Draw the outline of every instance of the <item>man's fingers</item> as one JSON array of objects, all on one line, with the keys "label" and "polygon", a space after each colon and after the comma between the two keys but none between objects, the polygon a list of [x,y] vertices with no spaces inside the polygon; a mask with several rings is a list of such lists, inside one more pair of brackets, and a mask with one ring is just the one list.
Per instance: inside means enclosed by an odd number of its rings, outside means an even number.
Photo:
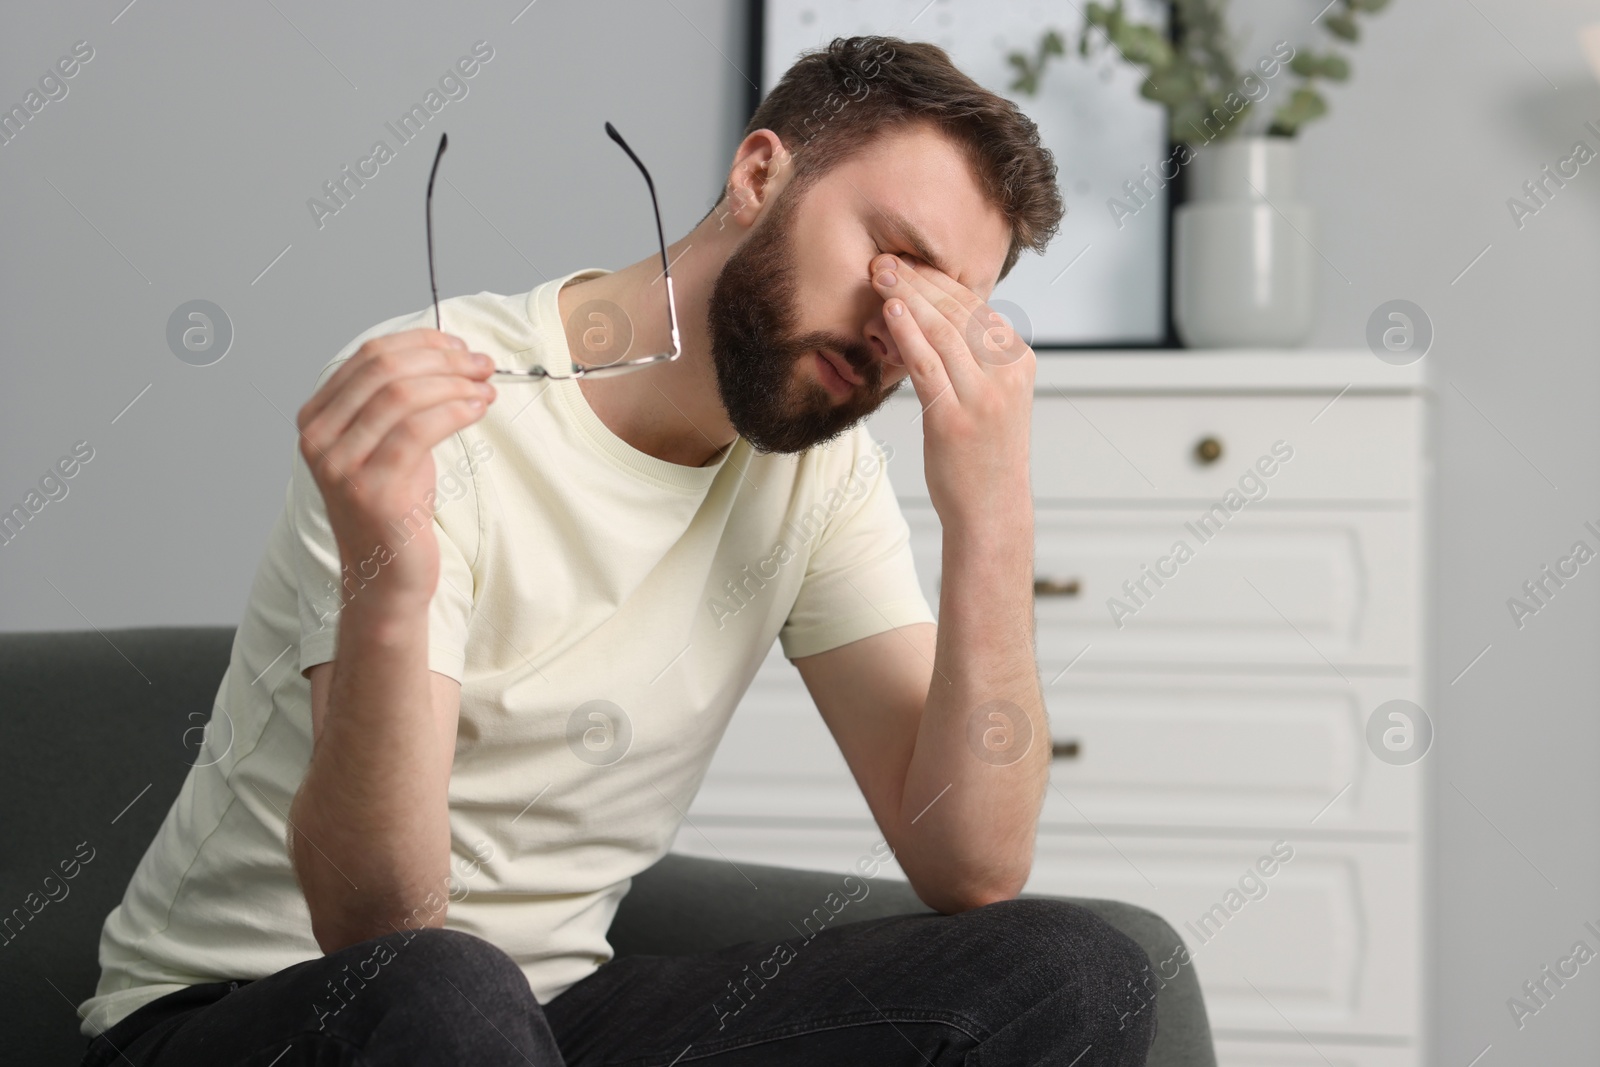
[{"label": "man's fingers", "polygon": [[332,379],[317,393],[322,405],[314,413],[302,408],[300,428],[313,442],[325,448],[340,438],[360,411],[383,389],[395,382],[435,376],[454,376],[466,381],[485,381],[492,372],[492,362],[484,355],[463,350],[428,348],[392,348],[364,358],[337,385]]},{"label": "man's fingers", "polygon": [[980,361],[993,365],[1006,365],[1016,361],[1029,349],[1008,321],[973,291],[934,267],[915,268],[914,277],[931,289],[943,291],[958,302],[962,310],[955,315],[969,350]]},{"label": "man's fingers", "polygon": [[894,296],[885,305],[884,318],[922,406],[925,411],[946,391],[952,386],[943,361],[931,345],[900,298]]},{"label": "man's fingers", "polygon": [[[902,261],[900,269],[874,274],[873,285],[881,297],[901,300],[906,309],[906,314],[920,331],[922,342],[942,364],[944,376],[959,395],[972,384],[973,376],[981,374],[968,347],[963,330],[955,324],[968,314],[953,296],[916,278]],[[885,317],[893,332],[895,327],[886,307]],[[897,344],[902,335],[895,333]],[[902,344],[900,350],[904,354],[907,350]]]},{"label": "man's fingers", "polygon": [[457,399],[444,402],[417,412],[394,426],[371,453],[368,465],[382,469],[410,471],[443,440],[481,418],[487,406],[470,400]]},{"label": "man's fingers", "polygon": [[[340,364],[301,410],[301,426],[317,417],[358,376],[369,372],[373,364],[390,367],[395,373],[417,373],[412,367],[422,355],[467,357],[462,366],[473,366],[475,361],[470,358],[465,341],[432,329],[419,328],[414,330],[373,338],[362,345],[353,356]],[[423,373],[434,373],[432,363]]]},{"label": "man's fingers", "polygon": [[948,275],[930,265],[915,266],[908,272],[913,278],[947,294],[958,302],[968,314],[980,314],[985,302],[977,294]]},{"label": "man's fingers", "polygon": [[465,352],[468,346],[461,338],[430,328],[421,327],[374,338],[364,343],[351,357],[342,362],[302,408],[300,414],[301,429],[305,429],[305,424],[315,418],[345,386],[348,381],[371,362],[379,358],[394,359],[404,353],[415,353],[420,351],[453,352]]},{"label": "man's fingers", "polygon": [[485,407],[493,394],[493,386],[454,375],[446,374],[422,377],[407,377],[388,382],[377,391],[327,450],[329,461],[343,471],[354,471],[371,461],[375,450],[397,427],[434,407],[455,402],[468,403],[474,401]]},{"label": "man's fingers", "polygon": [[[922,264],[904,272],[909,284],[917,285],[934,306],[954,322],[962,334],[969,352],[982,363],[999,366],[1014,363],[1031,350],[1012,325],[975,292],[936,268]],[[880,263],[896,262],[895,257],[883,256]]]}]

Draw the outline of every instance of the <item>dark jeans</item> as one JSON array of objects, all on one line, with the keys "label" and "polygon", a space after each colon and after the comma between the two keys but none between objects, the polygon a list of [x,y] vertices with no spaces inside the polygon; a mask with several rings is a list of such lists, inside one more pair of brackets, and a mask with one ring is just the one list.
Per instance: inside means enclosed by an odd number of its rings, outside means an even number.
[{"label": "dark jeans", "polygon": [[1061,901],[1030,899],[998,902],[952,916],[904,915],[838,925],[780,943],[750,942],[689,956],[632,956],[613,959],[541,1007],[512,958],[480,937],[446,928],[398,931],[287,968],[263,979],[194,985],[146,1004],[90,1043],[83,1067],[190,1067],[408,1064],[535,1067],[815,1065],[1041,1067],[1134,1067],[1144,1064],[1156,1028],[1153,996],[1132,985],[1149,967],[1143,949],[1089,910]]}]

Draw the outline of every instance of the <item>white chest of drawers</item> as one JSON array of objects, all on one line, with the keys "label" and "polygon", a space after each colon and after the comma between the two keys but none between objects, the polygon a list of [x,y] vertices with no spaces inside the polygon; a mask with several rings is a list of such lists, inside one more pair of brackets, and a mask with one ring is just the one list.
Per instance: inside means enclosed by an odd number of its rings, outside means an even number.
[{"label": "white chest of drawers", "polygon": [[[1426,708],[1431,401],[1420,366],[1397,367],[1357,353],[1119,354],[1041,356],[1033,420],[1032,482],[1036,500],[1037,648],[1056,754],[1028,891],[1123,899],[1161,913],[1186,939],[1205,992],[1221,1065],[1228,1067],[1335,1064],[1341,1067],[1419,1067],[1425,1059],[1423,970],[1429,758],[1399,765],[1379,759],[1368,743],[1368,719],[1380,704],[1401,698]],[[879,839],[868,810],[797,675],[775,649],[732,722],[674,848],[707,856],[843,870]],[[873,435],[894,445],[890,473],[910,525],[923,587],[937,609],[940,527],[926,496],[918,406],[908,390],[872,419]],[[1244,876],[1275,848],[1293,853],[1266,878]]]}]

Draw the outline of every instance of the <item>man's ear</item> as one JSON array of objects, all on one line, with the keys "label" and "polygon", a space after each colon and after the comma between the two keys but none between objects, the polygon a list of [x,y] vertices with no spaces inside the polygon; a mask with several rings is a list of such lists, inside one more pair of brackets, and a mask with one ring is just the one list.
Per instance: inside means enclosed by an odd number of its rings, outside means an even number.
[{"label": "man's ear", "polygon": [[724,221],[731,220],[747,227],[752,225],[763,209],[786,185],[792,169],[792,156],[774,131],[764,128],[751,132],[737,149],[729,177],[723,214]]}]

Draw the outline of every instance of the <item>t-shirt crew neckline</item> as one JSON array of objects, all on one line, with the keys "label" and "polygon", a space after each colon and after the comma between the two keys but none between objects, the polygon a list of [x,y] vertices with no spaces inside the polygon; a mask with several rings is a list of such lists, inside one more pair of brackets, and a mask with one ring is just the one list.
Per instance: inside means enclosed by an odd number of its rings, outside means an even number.
[{"label": "t-shirt crew neckline", "polygon": [[[638,450],[612,432],[591,408],[576,379],[551,380],[547,383],[583,435],[602,456],[624,471],[658,485],[689,493],[703,493],[707,491],[732,453],[742,444],[742,437],[711,463],[700,468],[668,462]],[[557,294],[567,283],[610,273],[607,268],[584,268],[544,283],[530,292],[528,314],[536,335],[556,339],[538,354],[546,367],[551,359],[563,361],[563,367],[573,363],[560,313]]]}]

